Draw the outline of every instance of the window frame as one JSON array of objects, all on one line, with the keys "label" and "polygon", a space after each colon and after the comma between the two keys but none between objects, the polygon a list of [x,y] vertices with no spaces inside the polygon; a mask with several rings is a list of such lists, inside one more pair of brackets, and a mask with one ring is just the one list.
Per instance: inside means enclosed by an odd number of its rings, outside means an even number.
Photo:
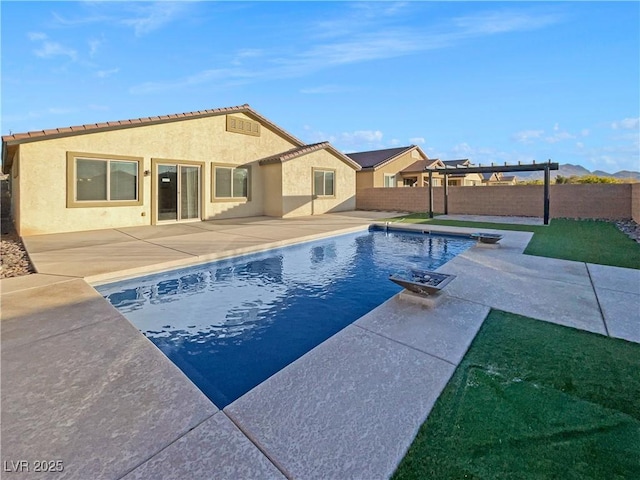
[{"label": "window frame", "polygon": [[[129,156],[80,152],[67,152],[67,208],[119,207],[134,206],[142,206],[144,195],[143,189],[144,165],[144,158]],[[107,200],[77,200],[77,160],[104,161],[107,165],[106,192],[107,196]],[[110,163],[113,161],[120,161],[124,162],[137,163],[136,196],[136,200],[110,200]]]},{"label": "window frame", "polygon": [[[336,198],[336,170],[328,168],[312,168],[312,191],[314,198],[328,199]],[[323,194],[321,195],[316,192],[315,179],[316,172],[323,172]],[[324,192],[326,185],[326,174],[330,172],[333,176],[333,193],[330,195],[325,195]]]},{"label": "window frame", "polygon": [[[393,188],[397,187],[397,183],[396,176],[395,174],[385,174],[387,173],[383,174],[383,187],[386,188]],[[387,181],[390,177],[392,180],[392,185],[387,185]]]},{"label": "window frame", "polygon": [[[213,163],[211,166],[211,202],[225,202],[242,203],[251,201],[251,190],[252,174],[250,165],[236,165],[217,163]],[[220,197],[216,196],[216,168],[223,168],[231,170],[230,181],[230,186],[231,196],[227,197]],[[247,171],[247,189],[246,196],[233,196],[233,185],[234,171],[238,169],[243,169]]]}]

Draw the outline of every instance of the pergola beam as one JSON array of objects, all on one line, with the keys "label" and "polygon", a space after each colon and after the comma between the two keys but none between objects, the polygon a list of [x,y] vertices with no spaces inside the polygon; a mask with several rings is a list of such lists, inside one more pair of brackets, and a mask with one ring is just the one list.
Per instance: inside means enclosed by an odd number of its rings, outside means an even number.
[{"label": "pergola beam", "polygon": [[448,214],[448,188],[447,175],[454,173],[458,174],[485,173],[498,173],[511,172],[534,171],[544,171],[544,224],[549,225],[549,217],[550,199],[549,194],[550,174],[550,170],[559,170],[559,163],[549,161],[547,162],[538,164],[534,162],[530,164],[505,165],[499,166],[493,164],[490,166],[466,166],[424,167],[429,175],[429,217],[433,219],[433,172],[438,173],[443,175],[444,185],[444,204],[445,214]]}]

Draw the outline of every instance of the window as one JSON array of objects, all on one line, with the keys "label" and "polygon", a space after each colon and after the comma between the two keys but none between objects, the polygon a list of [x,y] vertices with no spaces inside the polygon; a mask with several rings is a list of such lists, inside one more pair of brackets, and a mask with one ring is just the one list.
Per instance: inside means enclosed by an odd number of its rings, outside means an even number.
[{"label": "window", "polygon": [[214,182],[213,195],[214,199],[249,199],[249,169],[245,167],[236,167],[214,166],[213,174],[214,178]]},{"label": "window", "polygon": [[384,177],[384,187],[388,188],[395,187],[396,187],[396,179],[395,175],[385,174]]},{"label": "window", "polygon": [[114,156],[107,158],[102,158],[86,154],[68,153],[67,165],[68,185],[67,203],[69,207],[114,206],[129,206],[142,204],[141,186],[141,159],[128,157]]},{"label": "window", "polygon": [[326,170],[314,170],[314,195],[319,196],[334,196],[335,194],[334,186],[335,182],[335,172]]}]

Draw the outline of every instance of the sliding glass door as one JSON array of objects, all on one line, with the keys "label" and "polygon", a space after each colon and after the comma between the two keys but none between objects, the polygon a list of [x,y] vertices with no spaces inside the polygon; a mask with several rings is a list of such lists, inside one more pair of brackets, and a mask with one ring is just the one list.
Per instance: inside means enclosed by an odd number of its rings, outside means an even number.
[{"label": "sliding glass door", "polygon": [[200,218],[200,166],[159,164],[157,168],[157,217],[158,221],[176,221]]}]

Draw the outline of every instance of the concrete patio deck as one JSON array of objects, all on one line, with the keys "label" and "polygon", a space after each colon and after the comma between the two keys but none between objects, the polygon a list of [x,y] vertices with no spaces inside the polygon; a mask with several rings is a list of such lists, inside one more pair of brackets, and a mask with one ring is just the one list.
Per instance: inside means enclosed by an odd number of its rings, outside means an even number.
[{"label": "concrete patio deck", "polygon": [[[4,478],[324,478],[387,478],[394,470],[492,307],[640,343],[640,271],[522,255],[532,234],[524,232],[506,232],[499,246],[476,245],[440,268],[459,277],[447,287],[448,297],[434,309],[391,298],[221,411],[202,394],[178,368],[89,285],[113,279],[167,269],[361,229],[391,213],[353,212],[287,220],[258,218],[29,237],[23,239],[39,274],[0,281],[2,296],[2,457]],[[60,475],[33,472],[36,460],[62,460],[65,469]],[[473,233],[473,229],[429,226],[430,230]],[[19,471],[20,461],[29,461],[30,472]]]}]

